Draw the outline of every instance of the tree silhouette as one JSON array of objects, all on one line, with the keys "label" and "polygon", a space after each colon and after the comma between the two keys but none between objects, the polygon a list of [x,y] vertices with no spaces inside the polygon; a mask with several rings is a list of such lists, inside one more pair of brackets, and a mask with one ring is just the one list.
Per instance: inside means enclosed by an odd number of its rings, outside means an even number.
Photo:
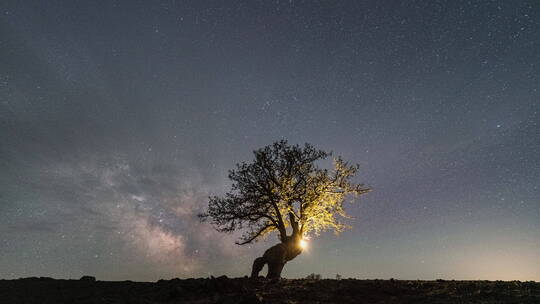
[{"label": "tree silhouette", "polygon": [[237,164],[235,169],[229,171],[228,177],[232,182],[231,190],[222,197],[210,197],[207,211],[199,215],[202,221],[210,218],[213,225],[220,232],[230,232],[241,229],[246,231],[236,244],[242,245],[252,243],[275,231],[279,233],[280,243],[267,250],[262,257],[255,259],[251,276],[256,277],[265,264],[268,264],[268,278],[279,278],[286,262],[293,259],[302,252],[301,240],[306,236],[317,235],[324,230],[333,230],[337,233],[348,227],[339,220],[348,217],[343,207],[344,200],[350,194],[359,195],[369,192],[369,188],[351,181],[358,170],[358,165],[351,165],[338,157],[334,158],[334,168],[331,170],[319,168],[316,163],[329,157],[333,153],[315,149],[311,144],[305,144],[303,148],[298,145],[289,145],[285,139],[254,151],[255,159],[251,162]]}]

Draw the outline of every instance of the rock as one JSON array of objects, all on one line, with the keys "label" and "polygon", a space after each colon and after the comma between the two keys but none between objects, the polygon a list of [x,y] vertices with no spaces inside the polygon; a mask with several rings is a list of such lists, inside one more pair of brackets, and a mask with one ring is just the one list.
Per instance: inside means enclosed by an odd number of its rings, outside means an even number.
[{"label": "rock", "polygon": [[20,278],[19,280],[36,281],[52,281],[56,280],[54,278],[46,277],[30,277],[26,278]]},{"label": "rock", "polygon": [[96,278],[92,276],[83,276],[78,280],[82,281],[87,282],[96,282]]}]

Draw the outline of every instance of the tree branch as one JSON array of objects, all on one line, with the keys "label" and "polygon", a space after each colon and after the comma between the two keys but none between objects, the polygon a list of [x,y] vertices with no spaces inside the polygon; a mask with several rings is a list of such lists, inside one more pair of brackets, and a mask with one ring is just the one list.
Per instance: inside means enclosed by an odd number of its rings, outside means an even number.
[{"label": "tree branch", "polygon": [[275,226],[272,224],[268,224],[264,226],[256,233],[246,240],[242,242],[234,242],[238,245],[244,245],[250,243],[260,236],[265,230],[269,228]]}]

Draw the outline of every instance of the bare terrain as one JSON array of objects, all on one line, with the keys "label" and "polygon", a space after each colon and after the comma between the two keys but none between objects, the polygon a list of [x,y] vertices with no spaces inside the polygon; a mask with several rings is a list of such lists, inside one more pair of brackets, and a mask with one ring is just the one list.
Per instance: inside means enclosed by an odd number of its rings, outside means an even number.
[{"label": "bare terrain", "polygon": [[29,278],[13,280],[0,280],[0,303],[133,303],[428,303],[432,304],[441,303],[540,303],[540,282],[502,281],[453,281],[363,280],[349,279],[335,280],[283,279],[278,281],[265,279],[251,280],[244,278],[230,279],[224,276],[219,278],[161,280],[156,282],[108,281],[97,281],[92,277],[84,277],[79,280],[57,280],[49,278]]}]

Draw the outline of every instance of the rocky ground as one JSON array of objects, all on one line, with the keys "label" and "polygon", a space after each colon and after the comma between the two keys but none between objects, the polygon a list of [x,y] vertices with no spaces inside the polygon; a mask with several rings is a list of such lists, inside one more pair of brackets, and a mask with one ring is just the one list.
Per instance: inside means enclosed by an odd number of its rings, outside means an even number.
[{"label": "rocky ground", "polygon": [[0,303],[140,303],[416,303],[540,303],[540,283],[535,282],[471,281],[446,281],[362,280],[347,279],[339,280],[307,280],[309,279],[271,281],[266,279],[252,280],[245,278],[230,279],[226,277],[203,279],[185,279],[161,280],[156,283],[123,281],[116,282],[98,281],[91,277],[84,277],[79,280],[57,280],[49,278],[30,278],[14,280],[0,280]]}]

